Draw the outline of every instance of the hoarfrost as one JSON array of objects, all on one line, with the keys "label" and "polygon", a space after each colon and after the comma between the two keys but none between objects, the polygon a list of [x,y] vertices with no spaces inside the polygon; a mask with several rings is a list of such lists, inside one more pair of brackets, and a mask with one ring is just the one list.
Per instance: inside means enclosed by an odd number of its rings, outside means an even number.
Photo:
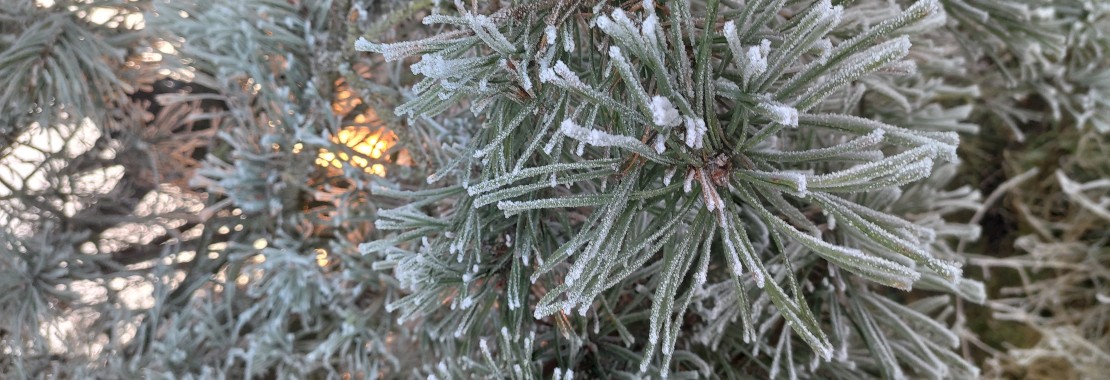
[{"label": "hoarfrost", "polygon": [[704,143],[704,137],[707,131],[706,125],[703,119],[688,117],[684,117],[686,129],[685,140],[686,145],[692,148],[699,149],[703,147]]},{"label": "hoarfrost", "polygon": [[657,47],[660,45],[655,32],[659,26],[659,20],[655,14],[650,14],[643,22],[641,28],[642,28],[641,32],[646,42],[653,47]]},{"label": "hoarfrost", "polygon": [[552,44],[556,41],[557,37],[557,31],[556,27],[552,25],[548,25],[545,29],[545,35],[547,39],[547,44]]},{"label": "hoarfrost", "polygon": [[555,63],[554,67],[541,69],[539,77],[542,83],[555,82],[562,80],[569,86],[579,88],[587,88],[588,86],[580,80],[580,78],[562,61],[560,60]]},{"label": "hoarfrost", "polygon": [[743,78],[743,82],[746,86],[751,79],[760,76],[767,70],[768,62],[767,60],[770,49],[770,40],[762,39],[760,45],[747,48],[743,47],[734,22],[729,20],[724,26],[723,29],[728,45],[734,56],[735,63],[740,67]]},{"label": "hoarfrost", "polygon": [[673,166],[668,168],[665,172],[663,179],[664,186],[669,186],[673,177],[677,170],[677,166]]},{"label": "hoarfrost", "polygon": [[689,193],[692,191],[695,174],[695,170],[689,169],[687,172],[686,177],[684,183],[683,189],[685,193]]},{"label": "hoarfrost", "polygon": [[655,124],[662,127],[673,127],[678,125],[682,122],[678,111],[673,105],[669,99],[658,95],[653,97],[650,105],[650,109],[652,113],[652,119]]},{"label": "hoarfrost", "polygon": [[598,130],[579,126],[572,119],[567,119],[562,122],[560,129],[561,133],[584,144],[602,147],[616,146],[617,147],[636,148],[645,145],[639,140],[629,136],[611,134]]},{"label": "hoarfrost", "polygon": [[564,28],[563,31],[564,36],[563,39],[563,43],[564,51],[569,53],[575,51],[575,40],[571,32],[571,28]]},{"label": "hoarfrost", "polygon": [[767,68],[767,55],[769,52],[770,44],[770,40],[763,39],[759,46],[754,46],[747,49],[745,67],[745,74],[756,75],[762,74]]},{"label": "hoarfrost", "polygon": [[798,127],[798,110],[793,107],[771,100],[766,100],[757,104],[757,108],[761,111],[774,122],[793,127]]}]

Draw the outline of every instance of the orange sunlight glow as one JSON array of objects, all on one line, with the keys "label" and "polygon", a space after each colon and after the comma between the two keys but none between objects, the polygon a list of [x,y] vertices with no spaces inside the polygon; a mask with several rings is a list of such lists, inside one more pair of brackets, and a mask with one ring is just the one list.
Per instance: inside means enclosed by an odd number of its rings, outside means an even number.
[{"label": "orange sunlight glow", "polygon": [[384,165],[377,163],[371,164],[369,159],[380,159],[384,154],[396,141],[396,136],[391,132],[381,129],[375,131],[368,127],[354,126],[346,126],[331,139],[336,143],[345,145],[359,155],[351,155],[346,152],[337,153],[322,149],[315,160],[319,166],[341,168],[344,161],[358,168],[362,168],[367,172],[383,177],[386,173]]},{"label": "orange sunlight glow", "polygon": [[[334,143],[341,144],[349,148],[354,153],[345,151],[334,152],[324,149],[320,150],[315,161],[317,165],[325,167],[342,168],[344,163],[363,169],[368,173],[385,177],[386,171],[384,164],[372,162],[383,158],[386,152],[396,143],[397,137],[394,133],[380,126],[380,122],[372,109],[367,109],[353,116],[331,139]],[[340,80],[337,84],[338,89],[335,99],[332,104],[332,109],[335,114],[344,117],[357,110],[362,101],[351,90],[347,84]]]}]

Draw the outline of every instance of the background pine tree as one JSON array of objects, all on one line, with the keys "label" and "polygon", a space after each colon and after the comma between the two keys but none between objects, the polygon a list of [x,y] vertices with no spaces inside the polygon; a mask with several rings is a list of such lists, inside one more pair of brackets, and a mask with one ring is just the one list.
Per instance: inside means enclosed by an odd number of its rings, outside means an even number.
[{"label": "background pine tree", "polygon": [[58,1],[21,2],[0,7],[0,311],[0,378],[59,378],[955,378],[1053,375],[1091,377],[1107,366],[1110,192],[1110,75],[1110,7],[1097,0],[936,0],[354,1]]}]

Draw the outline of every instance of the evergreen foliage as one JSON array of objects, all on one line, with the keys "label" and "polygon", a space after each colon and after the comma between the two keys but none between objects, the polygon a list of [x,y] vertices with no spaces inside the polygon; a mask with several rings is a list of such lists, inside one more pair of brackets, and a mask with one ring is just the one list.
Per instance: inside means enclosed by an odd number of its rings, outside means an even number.
[{"label": "evergreen foliage", "polygon": [[[424,23],[456,25],[457,29],[420,40],[378,45],[362,39],[355,46],[394,59],[421,53],[412,71],[425,77],[398,111],[417,120],[451,111],[460,99],[467,100],[475,118],[454,166],[443,167],[429,182],[449,185],[417,202],[443,205],[430,214],[410,205],[379,214],[378,228],[398,234],[361,246],[362,252],[382,256],[378,268],[392,268],[401,285],[412,293],[388,306],[401,312],[402,320],[423,316],[434,340],[471,342],[504,333],[498,353],[531,352],[557,360],[559,368],[579,369],[589,359],[588,376],[647,373],[667,377],[673,365],[689,376],[709,376],[716,367],[701,357],[706,347],[740,367],[763,368],[769,374],[869,372],[901,378],[904,365],[923,377],[972,376],[976,368],[950,352],[958,337],[932,319],[947,298],[935,298],[918,308],[896,305],[862,279],[906,291],[914,287],[944,291],[982,303],[982,285],[962,278],[956,256],[945,246],[949,234],[976,232],[946,223],[943,211],[930,204],[950,198],[974,209],[976,194],[966,190],[927,198],[910,210],[890,210],[918,192],[937,193],[925,184],[906,194],[900,188],[933,175],[934,162],[955,162],[960,120],[935,120],[929,129],[891,125],[860,114],[867,85],[849,86],[866,78],[885,90],[906,82],[920,69],[909,56],[912,38],[924,38],[945,20],[939,2],[925,1],[854,24],[844,23],[845,7],[825,1],[795,4],[757,1],[739,4],[668,2],[658,8],[648,0],[630,10],[601,3],[587,12],[582,4],[562,2],[522,5],[485,15],[462,4],[424,18]],[[491,355],[490,374],[523,364],[514,355]],[[924,92],[917,107],[938,106],[940,95]],[[908,326],[926,322],[941,334],[923,336]],[[546,350],[526,350],[520,336],[538,340]],[[870,348],[852,356],[850,346]],[[629,335],[627,331],[647,331],[647,337]]]},{"label": "evergreen foliage", "polygon": [[[966,324],[966,303],[987,304],[1009,319],[1054,308],[1044,303],[1061,291],[1093,302],[1084,316],[1105,311],[1104,278],[1106,211],[1106,162],[1053,173],[1057,192],[1072,212],[1061,224],[1035,220],[1037,232],[1016,243],[1035,257],[1046,252],[1063,268],[1092,263],[1021,295],[1043,301],[1025,310],[1018,299],[989,300],[984,284],[963,273],[963,264],[1010,266],[971,253],[986,203],[974,184],[960,177],[961,140],[975,139],[982,125],[1003,125],[1021,142],[1032,124],[1084,132],[1088,151],[1104,152],[1110,116],[1110,7],[1097,0],[636,0],[442,1],[282,0],[202,1],[57,0],[0,8],[0,238],[0,377],[23,378],[748,378],[969,378],[981,374],[968,346],[982,342]],[[1066,320],[1053,326],[1079,326],[1080,342],[1105,342],[1105,320],[1087,323]]]}]

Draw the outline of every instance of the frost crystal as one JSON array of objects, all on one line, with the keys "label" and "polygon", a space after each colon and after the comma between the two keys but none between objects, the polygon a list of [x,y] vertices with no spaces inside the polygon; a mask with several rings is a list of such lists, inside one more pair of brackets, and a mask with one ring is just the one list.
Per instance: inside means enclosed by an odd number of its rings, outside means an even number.
[{"label": "frost crystal", "polygon": [[359,38],[355,43],[355,49],[359,51],[376,51],[380,49],[380,45],[371,42],[367,40],[363,37],[359,37]]},{"label": "frost crystal", "polygon": [[746,53],[745,72],[753,76],[762,74],[767,68],[767,55],[769,51],[770,43],[768,40],[764,39],[759,46],[754,46],[749,48]]},{"label": "frost crystal", "polygon": [[724,26],[723,31],[730,49],[733,53],[736,64],[740,67],[743,78],[743,82],[745,85],[750,82],[752,78],[758,77],[766,71],[768,66],[768,55],[770,51],[770,41],[766,39],[761,40],[760,45],[744,48],[737,33],[735,22],[729,21]]},{"label": "frost crystal", "polygon": [[574,37],[570,28],[564,28],[563,31],[564,36],[563,38],[564,46],[564,51],[569,53],[574,52],[575,48],[575,41]]},{"label": "frost crystal", "polygon": [[555,42],[557,38],[557,31],[556,27],[552,25],[548,25],[545,29],[545,34],[548,44],[551,44]]},{"label": "frost crystal", "polygon": [[586,88],[587,86],[579,78],[562,60],[556,62],[555,67],[543,69],[540,72],[540,79],[542,83],[553,82],[560,80],[565,81],[566,84],[572,87],[581,88]]},{"label": "frost crystal", "polygon": [[693,183],[696,174],[696,170],[688,169],[684,182],[683,189],[685,193],[690,193],[693,187]]},{"label": "frost crystal", "polygon": [[611,146],[630,146],[643,145],[643,143],[636,139],[628,136],[610,134],[596,129],[583,128],[570,119],[566,119],[561,123],[560,131],[565,135],[581,142],[585,144],[602,147]]},{"label": "frost crystal", "polygon": [[652,114],[652,119],[655,124],[661,127],[673,127],[678,125],[682,122],[678,111],[669,100],[665,97],[657,95],[653,97],[650,106]]},{"label": "frost crystal", "polygon": [[686,129],[685,140],[686,145],[692,148],[697,149],[703,148],[704,141],[704,137],[707,132],[707,128],[703,119],[697,118],[697,119],[690,117],[684,117]]},{"label": "frost crystal", "polygon": [[665,149],[665,143],[666,139],[664,135],[660,134],[655,137],[654,143],[654,148],[656,152],[660,154],[664,153]]},{"label": "frost crystal", "polygon": [[656,36],[656,31],[659,26],[659,22],[657,17],[655,14],[651,14],[642,22],[641,33],[645,41],[653,47],[659,47],[659,42]]},{"label": "frost crystal", "polygon": [[764,115],[768,117],[774,122],[793,127],[797,127],[799,122],[798,117],[798,112],[795,108],[778,102],[767,100],[757,104],[757,109],[761,111]]}]

